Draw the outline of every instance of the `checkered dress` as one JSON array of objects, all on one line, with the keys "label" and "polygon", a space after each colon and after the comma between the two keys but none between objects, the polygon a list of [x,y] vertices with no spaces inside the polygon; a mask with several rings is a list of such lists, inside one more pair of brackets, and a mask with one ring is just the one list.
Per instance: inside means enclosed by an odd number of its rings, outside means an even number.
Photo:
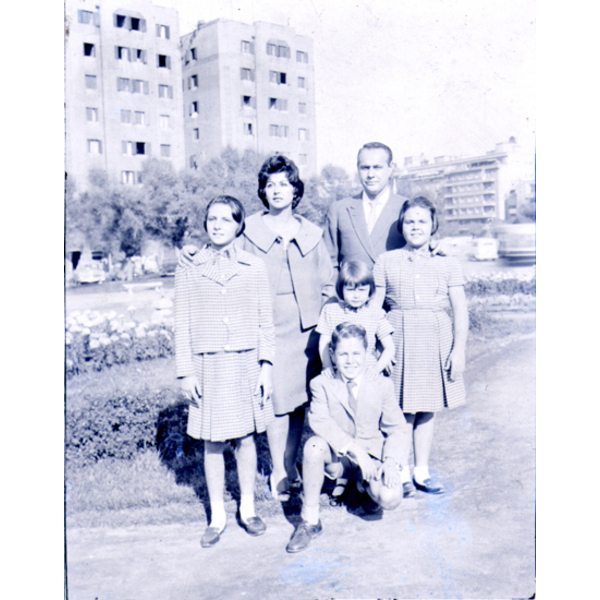
[{"label": "checkered dress", "polygon": [[254,394],[260,371],[259,360],[273,362],[275,351],[270,292],[266,267],[261,259],[241,250],[232,250],[227,256],[206,248],[199,253],[198,264],[178,268],[175,277],[175,342],[177,373],[179,377],[195,375],[200,386],[201,396],[199,406],[189,405],[187,432],[190,437],[218,442],[241,437],[253,432],[263,432],[274,417],[272,401]]},{"label": "checkered dress", "polygon": [[455,257],[432,256],[428,251],[402,249],[383,253],[379,258],[374,268],[375,281],[378,288],[384,288],[386,300],[389,307],[388,318],[393,328],[396,353],[392,377],[403,412],[409,413],[438,411],[445,407],[453,408],[465,403],[465,390],[462,376],[450,382],[444,366],[452,348],[453,340],[452,322],[447,312],[449,307],[448,287],[463,285],[464,280],[460,263]]},{"label": "checkered dress", "polygon": [[376,342],[393,333],[393,329],[386,317],[385,312],[379,307],[368,303],[357,309],[352,308],[345,301],[338,300],[329,302],[323,306],[319,319],[316,330],[321,335],[330,338],[336,326],[342,323],[346,322],[363,326],[367,333],[367,364],[372,365],[377,361]]}]

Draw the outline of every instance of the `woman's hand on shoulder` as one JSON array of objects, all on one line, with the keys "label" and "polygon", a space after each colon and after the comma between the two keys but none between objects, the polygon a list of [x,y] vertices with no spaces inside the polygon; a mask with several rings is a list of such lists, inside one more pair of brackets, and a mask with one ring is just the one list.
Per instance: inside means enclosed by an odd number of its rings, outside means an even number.
[{"label": "woman's hand on shoulder", "polygon": [[451,244],[448,239],[436,240],[430,239],[429,246],[430,250],[433,255],[448,256],[450,255],[451,248]]},{"label": "woman's hand on shoulder", "polygon": [[200,397],[201,399],[201,393],[199,384],[198,379],[194,376],[188,376],[186,377],[180,378],[180,385],[184,396],[189,403],[194,406],[199,407]]},{"label": "woman's hand on shoulder", "polygon": [[195,258],[198,252],[199,252],[199,248],[193,245],[189,244],[182,247],[179,257],[178,262],[179,266],[185,267],[188,266],[192,266],[197,263],[195,263]]}]

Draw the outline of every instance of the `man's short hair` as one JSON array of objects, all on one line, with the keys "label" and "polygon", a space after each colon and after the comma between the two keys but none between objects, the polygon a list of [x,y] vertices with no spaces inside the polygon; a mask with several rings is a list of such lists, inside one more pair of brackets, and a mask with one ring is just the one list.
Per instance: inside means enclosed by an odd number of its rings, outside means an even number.
[{"label": "man's short hair", "polygon": [[391,149],[386,145],[382,143],[378,142],[370,142],[372,143],[367,143],[362,146],[357,155],[357,164],[360,157],[360,153],[364,150],[379,149],[384,150],[388,155],[388,165],[391,165],[393,160],[393,154]]}]

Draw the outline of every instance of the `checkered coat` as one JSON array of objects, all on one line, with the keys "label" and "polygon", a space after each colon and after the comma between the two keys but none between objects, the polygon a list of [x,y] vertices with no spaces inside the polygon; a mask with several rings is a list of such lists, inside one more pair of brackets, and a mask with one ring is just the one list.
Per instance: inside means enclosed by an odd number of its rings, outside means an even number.
[{"label": "checkered coat", "polygon": [[193,355],[206,353],[231,352],[258,349],[258,361],[273,362],[275,353],[274,331],[271,300],[268,277],[264,262],[258,257],[239,249],[232,251],[233,258],[224,270],[216,262],[215,252],[208,247],[199,252],[194,265],[178,266],[175,275],[175,344],[177,377],[194,375]]}]

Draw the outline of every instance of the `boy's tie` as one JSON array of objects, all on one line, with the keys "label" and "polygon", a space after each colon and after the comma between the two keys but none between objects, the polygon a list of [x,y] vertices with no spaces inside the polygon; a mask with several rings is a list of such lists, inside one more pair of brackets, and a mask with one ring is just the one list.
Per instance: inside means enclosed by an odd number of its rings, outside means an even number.
[{"label": "boy's tie", "polygon": [[355,397],[355,393],[358,386],[354,381],[347,381],[348,398],[349,404],[353,412],[356,413],[357,402],[357,398]]}]

